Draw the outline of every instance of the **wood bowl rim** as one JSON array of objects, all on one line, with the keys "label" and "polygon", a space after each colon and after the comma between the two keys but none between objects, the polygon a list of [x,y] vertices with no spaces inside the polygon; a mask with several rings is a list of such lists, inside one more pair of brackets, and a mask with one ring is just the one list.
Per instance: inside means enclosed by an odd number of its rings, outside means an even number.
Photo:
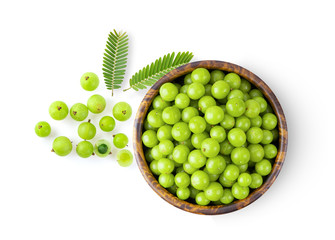
[{"label": "wood bowl rim", "polygon": [[[179,67],[171,71],[165,75],[150,88],[143,99],[138,109],[134,123],[133,134],[133,144],[134,152],[137,164],[144,178],[149,185],[159,196],[172,205],[187,212],[206,215],[213,215],[229,213],[243,208],[255,201],[267,191],[276,179],[282,168],[286,154],[288,142],[288,136],[286,119],[282,108],[276,96],[265,82],[252,72],[238,65],[228,62],[213,60],[205,60],[203,61],[192,62]],[[266,178],[261,187],[252,191],[246,199],[240,200],[236,200],[232,203],[228,205],[202,206],[187,202],[179,199],[160,185],[150,170],[145,158],[141,138],[144,119],[151,104],[153,99],[158,93],[160,87],[163,83],[170,82],[178,78],[191,72],[195,69],[201,67],[211,70],[217,69],[228,72],[235,72],[250,82],[262,92],[272,107],[278,119],[279,139],[279,144],[278,153],[271,172]]]}]

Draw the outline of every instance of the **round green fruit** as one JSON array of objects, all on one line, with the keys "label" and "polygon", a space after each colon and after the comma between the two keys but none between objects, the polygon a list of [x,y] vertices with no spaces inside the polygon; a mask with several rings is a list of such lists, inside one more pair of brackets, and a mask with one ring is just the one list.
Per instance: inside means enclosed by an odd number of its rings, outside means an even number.
[{"label": "round green fruit", "polygon": [[35,126],[35,132],[37,136],[41,137],[45,137],[49,136],[51,132],[51,128],[49,124],[50,123],[48,123],[44,121],[42,121],[38,122]]},{"label": "round green fruit", "polygon": [[78,133],[79,137],[80,137],[85,140],[89,140],[93,138],[96,134],[96,128],[91,122],[90,124],[90,119],[88,122],[84,122],[79,125],[78,129]]},{"label": "round green fruit", "polygon": [[87,102],[87,106],[89,110],[90,111],[95,114],[97,114],[103,112],[106,106],[106,102],[104,98],[100,95],[96,94],[90,97]]},{"label": "round green fruit", "polygon": [[117,133],[119,134],[114,135],[113,142],[114,146],[120,149],[121,149],[127,146],[128,142],[128,138],[125,134],[121,133]]},{"label": "round green fruit", "polygon": [[60,156],[65,156],[69,154],[72,150],[72,144],[70,140],[68,138],[64,136],[59,136],[61,137],[57,137],[53,142],[52,148],[52,152],[56,152],[55,153]]},{"label": "round green fruit", "polygon": [[64,102],[60,101],[56,101],[52,103],[49,108],[49,113],[51,117],[55,120],[61,120],[65,119],[68,114],[69,111],[67,106]]},{"label": "round green fruit", "polygon": [[91,143],[87,141],[83,141],[79,142],[76,148],[76,151],[79,156],[83,158],[87,158],[93,155],[93,149],[94,151],[93,147],[92,143]]},{"label": "round green fruit", "polygon": [[194,70],[193,71],[191,74],[191,78],[193,83],[200,83],[204,85],[205,85],[210,81],[211,77],[211,76],[208,70],[204,68],[198,68]]},{"label": "round green fruit", "polygon": [[88,110],[87,106],[81,103],[77,103],[73,105],[70,110],[70,115],[74,120],[78,121],[82,121],[86,119],[88,115]]},{"label": "round green fruit", "polygon": [[237,199],[242,200],[240,199],[245,199],[249,194],[249,187],[240,186],[238,183],[234,183],[234,185],[232,187],[231,191],[233,196]]},{"label": "round green fruit", "polygon": [[131,117],[132,113],[132,109],[130,105],[128,103],[124,102],[118,102],[120,103],[116,103],[113,108],[113,114],[114,118],[118,120],[119,121],[124,121],[128,120]]},{"label": "round green fruit", "polygon": [[108,132],[112,131],[115,127],[115,121],[113,117],[109,116],[105,116],[101,118],[99,122],[99,125],[102,131],[107,132]]},{"label": "round green fruit", "polygon": [[99,84],[99,80],[98,76],[94,73],[90,72],[87,72],[83,74],[80,80],[80,83],[83,89],[87,91],[91,91],[95,90],[98,86]]},{"label": "round green fruit", "polygon": [[208,186],[204,191],[206,198],[210,200],[211,201],[217,201],[223,196],[224,190],[221,184],[217,182],[211,182]]}]

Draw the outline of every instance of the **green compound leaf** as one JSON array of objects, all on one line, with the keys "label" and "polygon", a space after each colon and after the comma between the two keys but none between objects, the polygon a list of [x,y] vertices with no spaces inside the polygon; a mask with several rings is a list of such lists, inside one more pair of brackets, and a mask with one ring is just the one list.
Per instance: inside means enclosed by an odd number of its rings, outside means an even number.
[{"label": "green compound leaf", "polygon": [[156,82],[163,76],[172,70],[187,63],[191,61],[193,57],[193,54],[188,52],[178,52],[176,56],[174,52],[163,56],[164,57],[158,59],[154,62],[148,65],[133,75],[129,81],[130,87],[124,90],[125,91],[132,89],[137,90],[148,88],[146,87],[151,86]]},{"label": "green compound leaf", "polygon": [[105,84],[107,89],[112,91],[112,97],[115,90],[121,88],[121,84],[124,78],[125,73],[125,69],[127,65],[128,45],[128,35],[124,32],[117,32],[114,28],[114,32],[110,32],[106,45],[106,47],[103,59],[103,73]]}]

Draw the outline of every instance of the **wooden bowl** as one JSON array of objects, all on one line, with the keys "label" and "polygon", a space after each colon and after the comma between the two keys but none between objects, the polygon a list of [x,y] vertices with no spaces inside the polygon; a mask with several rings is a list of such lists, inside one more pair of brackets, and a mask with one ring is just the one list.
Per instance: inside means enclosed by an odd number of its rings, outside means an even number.
[{"label": "wooden bowl", "polygon": [[[287,149],[288,139],[287,126],[285,117],[283,111],[279,102],[272,90],[256,75],[244,68],[231,63],[219,61],[200,61],[187,64],[173,70],[164,76],[151,87],[140,104],[134,123],[133,143],[134,151],[138,166],[143,176],[152,189],[163,199],[176,207],[189,212],[200,214],[210,215],[223,214],[235,211],[249,205],[263,195],[270,187],[277,177],[283,165]],[[246,199],[241,200],[237,200],[228,205],[202,206],[194,204],[181,200],[169,192],[160,185],[152,173],[145,159],[141,137],[142,133],[143,123],[153,99],[158,94],[160,86],[166,82],[170,82],[178,78],[191,72],[195,69],[201,67],[208,69],[218,69],[227,72],[234,72],[249,81],[261,91],[271,105],[278,119],[279,141],[278,153],[271,172],[265,179],[262,186],[252,191]]]}]

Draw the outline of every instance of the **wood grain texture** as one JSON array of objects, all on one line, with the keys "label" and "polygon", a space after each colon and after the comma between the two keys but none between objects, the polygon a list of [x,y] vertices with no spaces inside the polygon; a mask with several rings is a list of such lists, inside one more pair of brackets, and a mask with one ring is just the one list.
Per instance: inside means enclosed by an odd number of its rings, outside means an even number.
[{"label": "wood grain texture", "polygon": [[[243,67],[231,63],[220,61],[212,61],[200,61],[187,64],[175,69],[164,76],[149,89],[138,109],[134,124],[133,133],[133,144],[136,160],[139,168],[145,180],[158,195],[171,204],[183,210],[194,213],[210,215],[223,214],[235,211],[247,206],[263,195],[271,186],[277,177],[284,163],[288,142],[287,124],[283,110],[277,98],[268,85],[257,76]],[[278,118],[279,140],[279,145],[278,152],[272,171],[266,178],[262,186],[251,193],[246,199],[235,201],[228,205],[206,206],[201,206],[181,200],[174,196],[161,186],[151,172],[144,156],[143,147],[141,139],[143,124],[145,117],[154,97],[158,94],[158,90],[163,83],[170,82],[193,71],[195,69],[201,67],[211,69],[218,69],[227,72],[234,72],[249,81],[261,91],[271,105]]]}]

